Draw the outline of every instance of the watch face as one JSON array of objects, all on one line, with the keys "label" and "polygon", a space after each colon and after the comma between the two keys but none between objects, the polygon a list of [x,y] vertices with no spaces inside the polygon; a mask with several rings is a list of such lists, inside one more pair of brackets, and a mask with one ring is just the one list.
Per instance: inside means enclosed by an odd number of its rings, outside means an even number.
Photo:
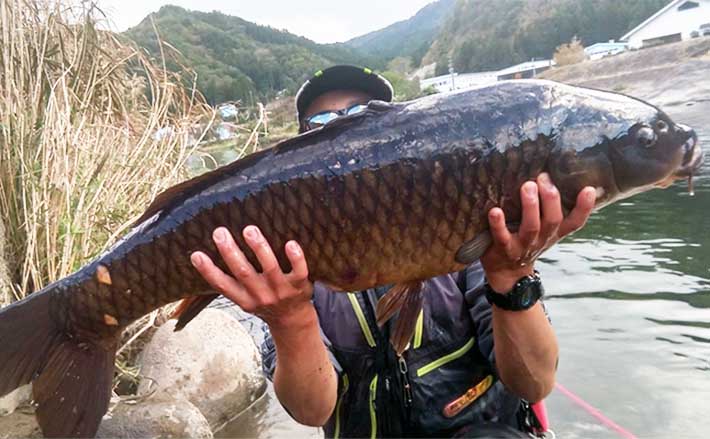
[{"label": "watch face", "polygon": [[520,297],[520,304],[523,308],[527,308],[531,306],[534,302],[534,293],[531,287],[527,286],[522,293]]}]

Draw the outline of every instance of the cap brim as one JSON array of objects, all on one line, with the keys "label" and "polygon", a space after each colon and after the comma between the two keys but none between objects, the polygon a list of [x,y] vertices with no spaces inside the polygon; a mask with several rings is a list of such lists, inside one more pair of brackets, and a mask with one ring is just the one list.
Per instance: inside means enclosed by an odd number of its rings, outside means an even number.
[{"label": "cap brim", "polygon": [[391,102],[393,97],[393,90],[391,84],[384,78],[368,69],[346,65],[337,65],[319,72],[302,86],[296,96],[296,103],[299,122],[309,105],[319,96],[332,90],[356,90],[364,92],[371,96],[373,100],[379,100]]}]

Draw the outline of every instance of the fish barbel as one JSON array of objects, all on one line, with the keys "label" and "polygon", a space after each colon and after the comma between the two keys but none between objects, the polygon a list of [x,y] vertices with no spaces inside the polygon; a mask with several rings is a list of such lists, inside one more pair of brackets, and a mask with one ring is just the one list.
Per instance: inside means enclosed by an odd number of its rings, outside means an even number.
[{"label": "fish barbel", "polygon": [[[386,307],[377,311],[384,320],[401,307],[417,311],[423,294],[416,288],[419,281],[458,270],[479,258],[489,244],[487,212],[498,205],[512,222],[521,217],[519,190],[523,183],[546,171],[560,191],[564,209],[572,209],[579,191],[588,185],[597,188],[597,207],[679,179],[689,179],[701,165],[703,156],[694,131],[673,121],[656,107],[624,95],[535,80],[502,82],[492,86],[394,104],[372,101],[364,112],[348,116],[176,186],[160,195],[126,236],[81,270],[0,311],[0,396],[32,381],[37,416],[45,436],[94,436],[109,403],[116,345],[123,329],[138,318],[163,305],[188,297],[177,325],[182,327],[217,296],[190,263],[190,254],[199,249],[221,262],[210,234],[220,225],[237,232],[250,224],[257,224],[273,247],[283,270],[291,269],[282,248],[289,239],[300,242],[309,265],[310,278],[346,292],[387,284],[395,284]],[[398,350],[409,340],[409,326],[398,321]],[[235,238],[255,268],[260,265],[238,232]]]}]

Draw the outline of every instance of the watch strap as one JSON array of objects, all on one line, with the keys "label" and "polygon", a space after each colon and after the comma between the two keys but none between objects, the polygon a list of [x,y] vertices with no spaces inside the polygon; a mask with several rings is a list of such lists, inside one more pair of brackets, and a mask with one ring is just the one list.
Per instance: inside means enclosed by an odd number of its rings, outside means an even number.
[{"label": "watch strap", "polygon": [[494,291],[487,282],[484,286],[486,298],[490,304],[502,309],[510,311],[520,311],[528,309],[535,305],[540,298],[544,296],[544,291],[539,274],[536,270],[532,275],[525,276],[518,280],[510,291],[502,294]]}]

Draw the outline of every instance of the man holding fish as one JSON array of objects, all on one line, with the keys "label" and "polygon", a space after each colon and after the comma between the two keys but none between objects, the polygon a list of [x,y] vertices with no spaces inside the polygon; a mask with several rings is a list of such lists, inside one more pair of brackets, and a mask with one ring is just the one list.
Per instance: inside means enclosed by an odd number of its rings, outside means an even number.
[{"label": "man holding fish", "polygon": [[514,435],[533,422],[520,407],[548,395],[554,380],[558,347],[540,301],[542,284],[532,265],[541,252],[584,224],[592,209],[696,175],[704,160],[696,133],[647,102],[625,95],[541,80],[503,81],[490,86],[392,104],[389,84],[367,69],[340,67],[317,73],[298,93],[297,108],[304,133],[161,192],[125,236],[81,269],[0,310],[0,397],[31,381],[36,416],[44,435],[54,437],[94,437],[110,402],[115,356],[124,329],[137,319],[166,304],[182,299],[175,330],[183,328],[221,293],[268,322],[272,337],[265,347],[265,366],[272,375],[278,398],[299,422],[324,426],[327,436],[381,436]]},{"label": "man holding fish", "polygon": [[[388,322],[377,321],[375,303],[388,291],[385,287],[347,294],[332,294],[327,286],[308,281],[308,264],[298,243],[290,240],[284,247],[293,270],[283,273],[267,241],[256,226],[245,227],[241,234],[262,265],[261,273],[250,264],[226,227],[214,230],[213,239],[229,271],[221,271],[206,254],[197,251],[191,258],[196,268],[212,286],[246,311],[261,317],[269,326],[271,337],[265,345],[265,369],[272,374],[276,395],[291,415],[302,424],[325,427],[326,436],[434,436],[490,434],[515,436],[530,423],[526,402],[540,402],[553,388],[558,357],[557,341],[541,301],[542,287],[533,263],[541,253],[585,224],[595,205],[596,191],[590,186],[579,192],[574,209],[564,216],[559,192],[545,172],[524,184],[519,192],[523,218],[516,230],[509,230],[503,211],[495,207],[488,212],[492,244],[480,259],[461,272],[427,280],[424,285],[428,299],[420,314],[414,316],[414,334],[408,333],[403,353],[386,342],[394,330]],[[386,79],[366,69],[350,66],[336,66],[317,73],[300,90],[296,101],[300,132],[314,130],[342,116],[361,112],[370,100],[392,101],[392,89]]]}]

